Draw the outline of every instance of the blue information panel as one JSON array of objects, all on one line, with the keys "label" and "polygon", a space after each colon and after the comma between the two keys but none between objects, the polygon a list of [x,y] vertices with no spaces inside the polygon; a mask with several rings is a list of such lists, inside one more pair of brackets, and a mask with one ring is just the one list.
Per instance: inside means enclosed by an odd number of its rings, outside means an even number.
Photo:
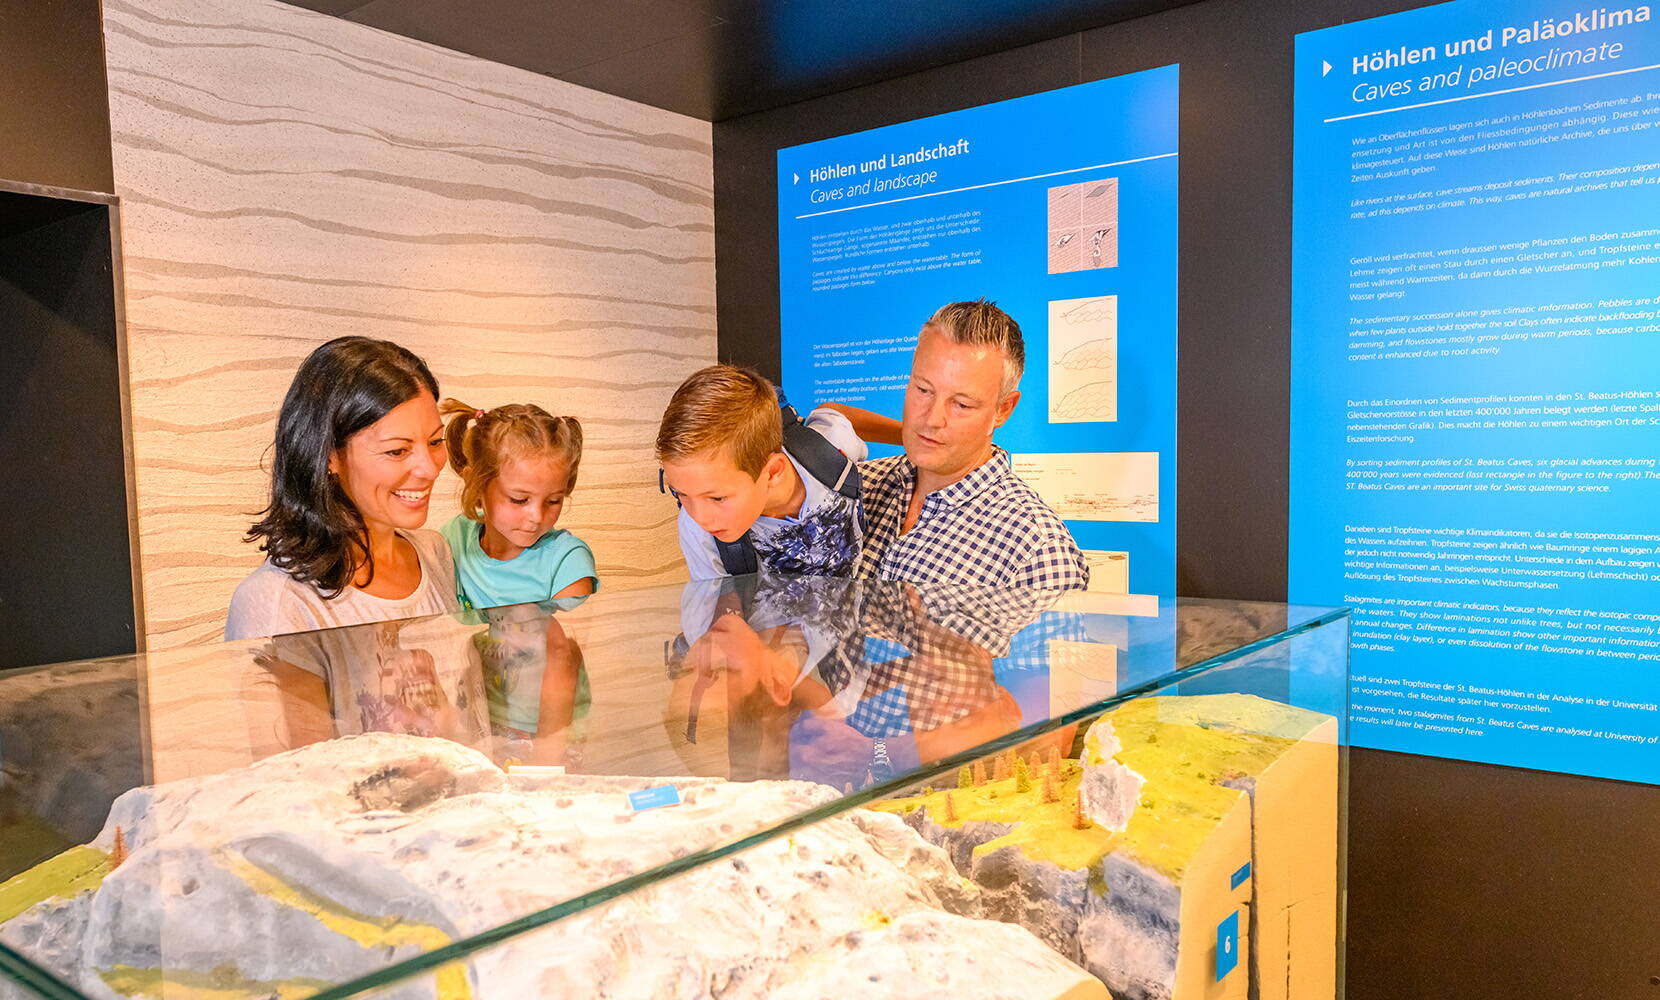
[{"label": "blue information panel", "polygon": [[919,327],[940,305],[988,297],[1023,327],[1027,359],[1020,403],[995,439],[1014,456],[1016,471],[1056,508],[1090,556],[1095,588],[1146,593],[1174,592],[1178,69],[1172,66],[785,149],[778,151],[783,387],[796,403],[843,402],[899,417]]},{"label": "blue information panel", "polygon": [[1650,782],[1660,779],[1660,587],[1656,581],[1660,531],[1660,339],[1660,32],[1648,7],[1462,1],[1301,35],[1296,44],[1295,239],[1290,599],[1355,605],[1351,732],[1355,743],[1379,748]]}]

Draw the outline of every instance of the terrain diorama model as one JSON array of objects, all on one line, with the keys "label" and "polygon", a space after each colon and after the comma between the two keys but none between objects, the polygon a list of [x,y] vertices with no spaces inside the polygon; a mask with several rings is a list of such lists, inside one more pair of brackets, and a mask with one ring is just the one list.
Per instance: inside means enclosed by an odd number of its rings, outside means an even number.
[{"label": "terrain diorama model", "polygon": [[32,861],[97,836],[115,797],[143,781],[144,759],[141,738],[139,682],[131,658],[108,659],[0,673],[0,873],[15,872]]},{"label": "terrain diorama model", "polygon": [[890,800],[877,807],[901,816],[924,837],[945,849],[958,869],[981,888],[982,916],[1020,924],[1101,979],[1119,1000],[1193,1000],[1231,997],[1285,1000],[1328,998],[1335,992],[1337,759],[1335,719],[1255,697],[1232,694],[1143,698],[1110,712],[1087,729],[1081,760],[1009,753],[962,770],[950,787],[925,788],[920,796]]},{"label": "terrain diorama model", "polygon": [[[301,748],[231,772],[136,789],[117,799],[99,836],[0,885],[0,939],[91,997],[187,1000],[294,1000],[489,929],[830,801],[834,790],[807,782],[688,779],[676,782],[680,805],[635,811],[628,796],[661,780],[504,772],[476,751],[436,739],[368,733]],[[976,919],[983,890],[957,873],[945,855],[893,815],[856,809],[601,904],[373,993],[377,1000],[562,997],[881,998],[1108,998],[1101,983],[1017,924]],[[16,986],[0,985],[6,1000],[26,995]]]}]

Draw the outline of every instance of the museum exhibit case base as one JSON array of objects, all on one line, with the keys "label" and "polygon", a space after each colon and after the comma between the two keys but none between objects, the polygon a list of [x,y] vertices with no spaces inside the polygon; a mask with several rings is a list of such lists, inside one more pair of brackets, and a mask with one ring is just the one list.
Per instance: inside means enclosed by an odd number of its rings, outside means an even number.
[{"label": "museum exhibit case base", "polygon": [[[0,676],[0,841],[0,997],[209,999],[578,997],[1307,998],[1335,996],[1342,930],[1347,610],[849,581],[752,578],[600,595],[574,606],[505,608],[50,667]],[[125,686],[144,708],[136,731],[108,707]]]}]

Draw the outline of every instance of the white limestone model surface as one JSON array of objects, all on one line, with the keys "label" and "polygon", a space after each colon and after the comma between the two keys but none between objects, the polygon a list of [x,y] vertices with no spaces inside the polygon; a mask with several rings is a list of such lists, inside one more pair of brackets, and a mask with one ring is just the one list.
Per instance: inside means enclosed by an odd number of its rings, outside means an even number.
[{"label": "white limestone model surface", "polygon": [[[506,775],[481,754],[440,740],[368,733],[289,752],[240,770],[130,791],[117,801],[95,846],[109,852],[121,826],[130,856],[92,891],[39,903],[0,928],[0,938],[94,998],[202,996],[289,1000],[474,934],[834,799],[834,790],[809,783],[680,779],[681,806],[633,812],[625,794],[658,783],[641,778]],[[672,997],[778,997],[1105,998],[1101,984],[1017,925],[975,919],[981,892],[896,816],[859,810],[796,831],[534,931],[373,995],[387,998]]]}]

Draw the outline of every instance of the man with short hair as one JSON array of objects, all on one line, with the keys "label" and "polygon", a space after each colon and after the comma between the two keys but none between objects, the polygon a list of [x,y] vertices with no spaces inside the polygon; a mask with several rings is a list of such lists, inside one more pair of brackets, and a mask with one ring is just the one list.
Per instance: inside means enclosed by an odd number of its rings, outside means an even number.
[{"label": "man with short hair", "polygon": [[[1021,723],[1018,705],[1000,679],[996,659],[1014,653],[1010,643],[1052,606],[1059,591],[1085,588],[1089,578],[1088,565],[1060,517],[1012,471],[1008,454],[992,442],[992,434],[1013,414],[1025,350],[1018,325],[990,301],[947,304],[924,324],[915,350],[898,439],[905,454],[861,463],[866,519],[864,544],[855,575],[916,583],[917,588],[867,587],[855,631],[819,669],[828,691],[858,691],[857,707],[843,719],[815,712],[800,722],[791,751],[813,773],[850,775],[861,784],[883,778],[915,761],[933,761],[1012,730]],[[1048,645],[1042,634],[1034,632],[1022,646],[1037,642],[1045,665]],[[896,644],[905,654],[881,659]]]},{"label": "man with short hair", "polygon": [[992,433],[1010,417],[1019,399],[1018,385],[1024,366],[1024,342],[1017,322],[985,299],[942,306],[921,328],[906,394],[900,433],[905,454],[861,463],[867,529],[856,575],[917,582],[1010,585],[1049,590],[1086,588],[1090,574],[1087,563],[1063,521],[1034,490],[1012,472],[1008,453],[993,443]]}]

